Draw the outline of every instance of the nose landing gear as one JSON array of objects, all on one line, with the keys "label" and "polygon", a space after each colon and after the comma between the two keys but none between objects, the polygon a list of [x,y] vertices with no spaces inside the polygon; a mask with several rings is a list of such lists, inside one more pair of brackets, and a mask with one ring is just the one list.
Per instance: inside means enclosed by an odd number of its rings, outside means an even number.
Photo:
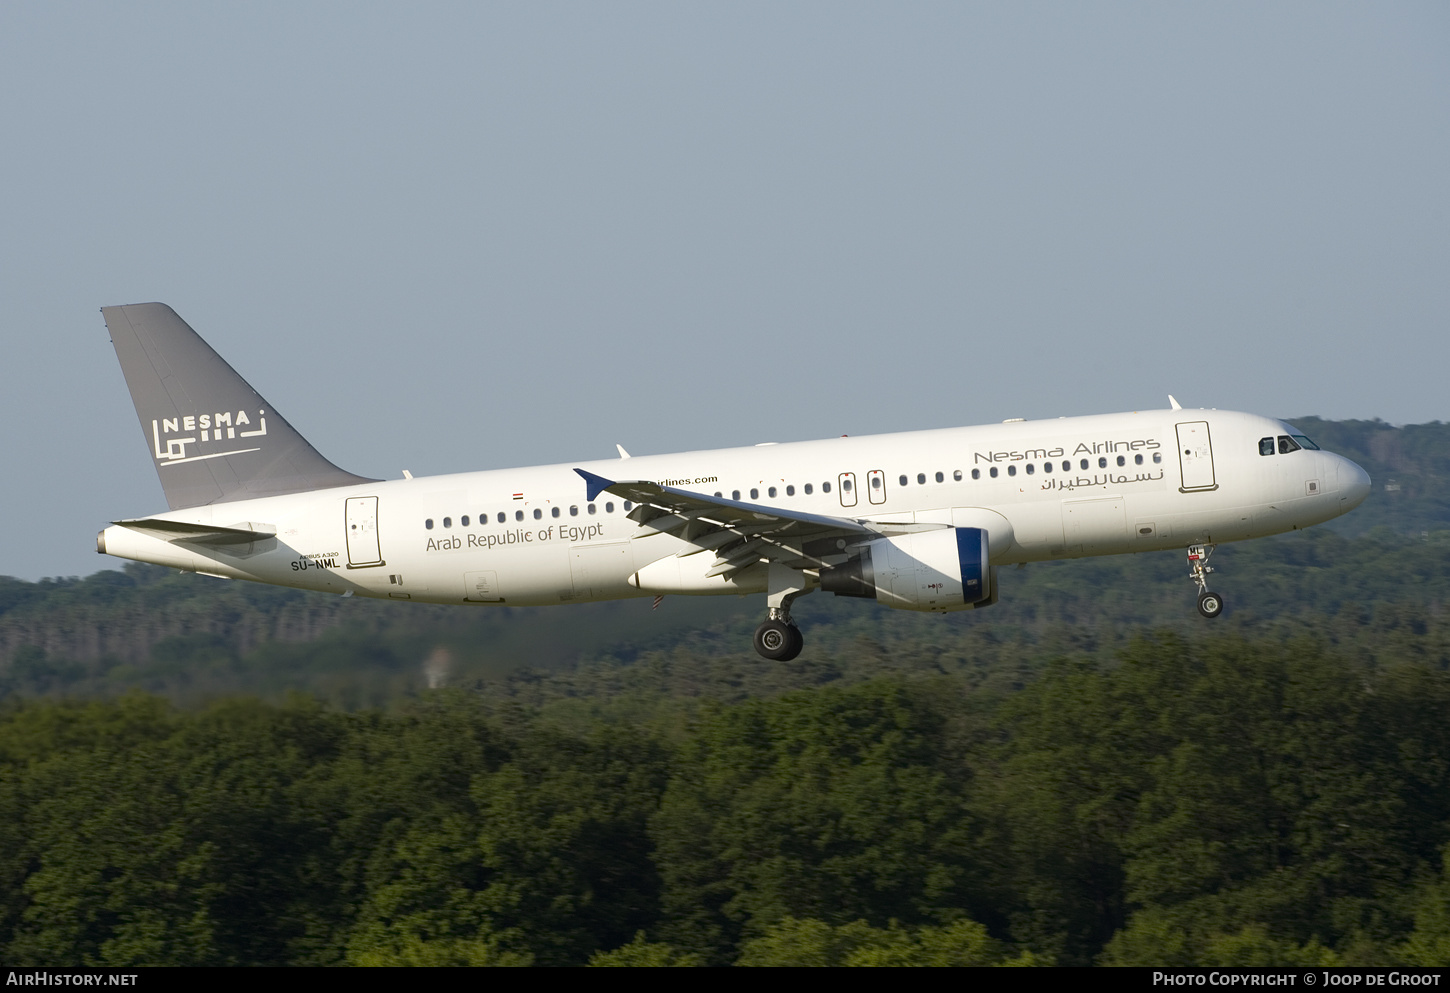
[{"label": "nose landing gear", "polygon": [[1212,544],[1190,545],[1187,550],[1188,563],[1190,567],[1190,577],[1199,587],[1198,608],[1201,615],[1206,618],[1215,618],[1222,613],[1224,602],[1221,595],[1208,590],[1206,576],[1216,570],[1205,564],[1216,546]]}]

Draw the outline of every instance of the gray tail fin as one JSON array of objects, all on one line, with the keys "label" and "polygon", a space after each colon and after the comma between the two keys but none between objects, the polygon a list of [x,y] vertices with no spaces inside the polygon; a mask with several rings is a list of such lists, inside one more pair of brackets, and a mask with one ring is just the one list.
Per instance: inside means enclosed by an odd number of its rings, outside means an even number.
[{"label": "gray tail fin", "polygon": [[324,458],[169,307],[159,302],[102,308],[102,311],[171,510],[374,481],[343,471]]}]

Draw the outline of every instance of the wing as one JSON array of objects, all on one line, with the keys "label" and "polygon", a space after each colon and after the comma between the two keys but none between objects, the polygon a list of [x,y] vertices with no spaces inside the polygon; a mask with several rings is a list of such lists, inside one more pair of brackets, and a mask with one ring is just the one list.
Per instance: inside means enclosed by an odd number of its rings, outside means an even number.
[{"label": "wing", "polygon": [[578,468],[574,469],[587,483],[587,499],[593,501],[605,491],[637,504],[627,516],[654,533],[668,533],[706,550],[714,550],[717,556],[706,578],[731,573],[764,559],[797,569],[818,569],[828,564],[825,560],[828,556],[839,559],[850,547],[888,534],[937,529],[944,525],[889,524],[815,514],[709,496],[643,480],[613,481]]}]

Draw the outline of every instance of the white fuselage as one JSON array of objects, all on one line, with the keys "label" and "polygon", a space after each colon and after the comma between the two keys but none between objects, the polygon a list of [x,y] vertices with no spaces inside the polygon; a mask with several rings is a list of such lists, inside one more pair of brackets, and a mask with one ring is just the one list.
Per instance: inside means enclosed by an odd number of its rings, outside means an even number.
[{"label": "white fuselage", "polygon": [[698,547],[630,520],[623,500],[606,492],[590,503],[577,468],[611,478],[638,479],[754,504],[855,520],[981,527],[989,533],[992,565],[1163,549],[1265,536],[1326,521],[1355,507],[1368,492],[1369,479],[1355,463],[1328,452],[1305,449],[1262,456],[1259,440],[1294,433],[1281,421],[1242,413],[1204,410],[1168,410],[1057,419],[478,472],[351,485],[277,497],[219,503],[156,515],[156,519],[275,532],[276,538],[218,547],[173,540],[114,525],[103,532],[101,546],[107,554],[213,575],[330,592],[444,603],[554,604],[666,593],[746,593],[766,590],[765,565],[724,578],[704,575],[711,555],[691,555]]}]

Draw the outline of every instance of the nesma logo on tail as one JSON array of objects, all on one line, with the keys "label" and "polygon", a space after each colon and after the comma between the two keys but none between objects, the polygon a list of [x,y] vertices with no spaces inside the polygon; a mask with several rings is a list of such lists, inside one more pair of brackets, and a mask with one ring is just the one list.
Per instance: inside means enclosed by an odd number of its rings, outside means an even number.
[{"label": "nesma logo on tail", "polygon": [[[239,437],[243,439],[267,436],[265,410],[258,410],[256,414],[259,426],[254,430],[242,430],[253,423],[244,409],[234,412],[218,412],[210,414],[186,415],[176,418],[151,419],[151,431],[156,459],[162,465],[242,454],[247,452],[258,451],[259,447],[237,448],[227,451],[192,454],[187,452],[186,446],[233,440]],[[186,434],[190,436],[172,438],[171,434]]]}]

